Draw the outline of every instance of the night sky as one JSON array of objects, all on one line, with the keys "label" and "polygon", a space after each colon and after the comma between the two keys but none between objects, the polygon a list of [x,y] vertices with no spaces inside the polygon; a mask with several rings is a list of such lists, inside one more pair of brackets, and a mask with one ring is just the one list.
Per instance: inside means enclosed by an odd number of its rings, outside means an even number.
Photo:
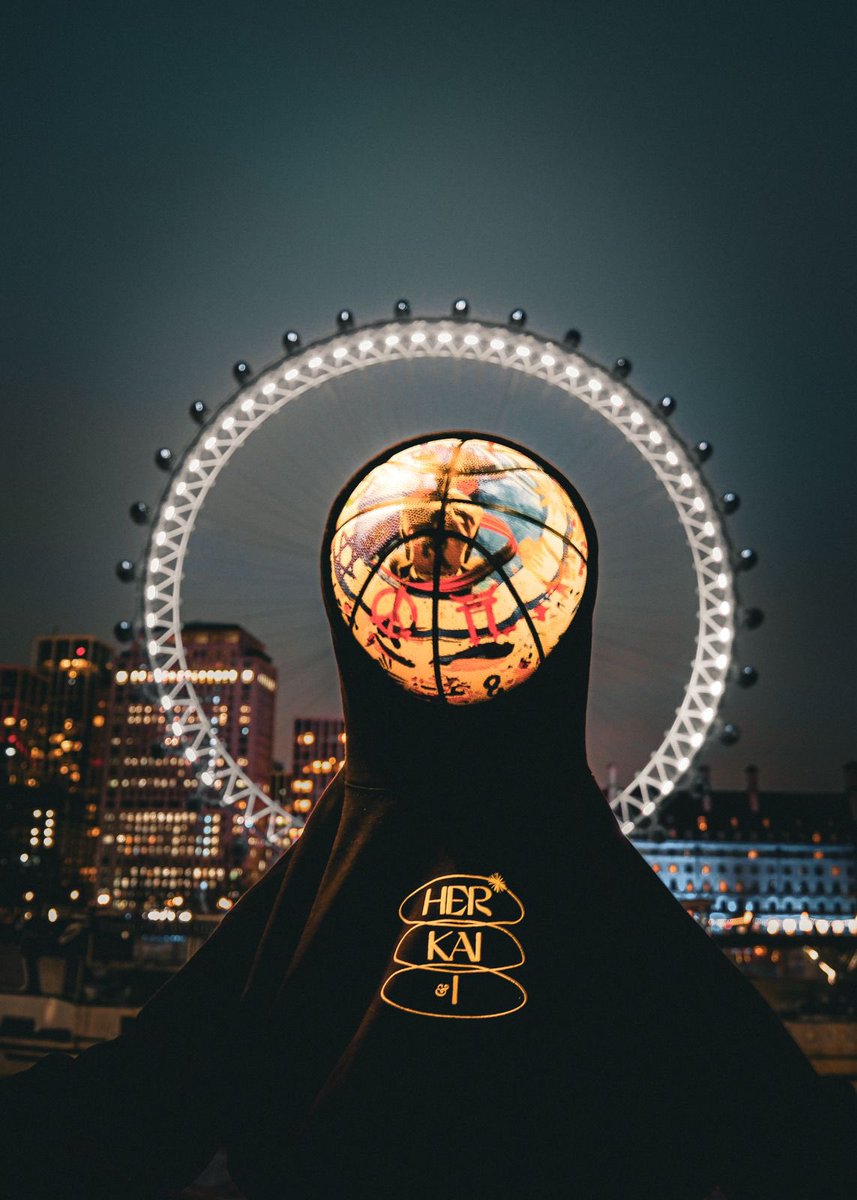
[{"label": "night sky", "polygon": [[[131,500],[155,502],[166,479],[152,464],[157,445],[183,449],[193,432],[186,406],[196,397],[215,407],[232,389],[230,365],[243,356],[257,367],[276,359],[283,329],[294,325],[307,340],[330,333],[343,303],[365,320],[385,318],[400,295],[421,315],[445,314],[457,294],[469,297],[475,315],[496,320],[523,304],[533,329],[556,337],[575,324],[596,360],[632,359],[632,382],[652,399],[669,392],[679,398],[675,426],[690,442],[708,436],[716,448],[706,473],[716,488],[738,490],[743,505],[729,523],[736,544],[757,547],[760,566],[742,579],[742,598],[767,612],[764,628],[740,641],[740,658],[759,667],[760,683],[749,693],[730,692],[724,713],[744,731],[739,747],[709,753],[717,784],[739,784],[746,762],[759,763],[764,787],[837,789],[844,761],[857,756],[854,321],[855,221],[855,18],[852,4],[718,3],[513,3],[469,4],[7,4],[2,29],[3,197],[3,575],[0,662],[28,662],[33,638],[54,629],[109,635],[117,618],[131,615],[131,594],[113,576],[114,562],[141,554],[142,536],[126,515]],[[549,453],[551,411],[535,406],[530,433],[534,450]],[[308,472],[326,457],[311,428],[295,425]],[[380,394],[373,446],[390,442]]]}]

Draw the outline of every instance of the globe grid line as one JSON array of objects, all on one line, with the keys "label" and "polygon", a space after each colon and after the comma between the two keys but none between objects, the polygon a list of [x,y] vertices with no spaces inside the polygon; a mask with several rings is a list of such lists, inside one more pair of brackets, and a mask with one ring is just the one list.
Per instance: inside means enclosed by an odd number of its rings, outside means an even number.
[{"label": "globe grid line", "polygon": [[440,586],[444,544],[447,540],[446,519],[449,491],[455,467],[463,452],[464,442],[460,440],[452,453],[450,464],[445,464],[442,491],[432,533],[433,551],[433,583],[431,595],[432,616],[431,631],[434,677],[437,696],[446,704],[447,700],[442,677],[442,665],[440,661],[440,632],[439,611],[441,594]]},{"label": "globe grid line", "polygon": [[[385,573],[385,565],[395,550],[422,536],[418,533],[394,537],[387,543],[356,593],[346,592],[347,597],[352,603],[352,611],[348,619],[348,629],[352,630],[361,610],[368,615],[371,611],[364,598],[366,592],[377,577]],[[486,577],[495,574],[501,575],[512,593],[521,611],[521,617],[526,620],[523,610],[531,607],[534,601],[522,601],[506,577],[502,566],[494,564],[493,560],[496,556],[471,537],[447,530],[443,540],[452,539],[463,541],[479,550],[490,567]],[[452,631],[439,626],[439,632],[445,636],[451,636]],[[541,656],[540,638],[534,636],[534,640]],[[423,632],[415,635],[419,637],[431,637],[432,633]],[[453,591],[449,594],[453,596],[457,593]]]},{"label": "globe grid line", "polygon": [[[562,541],[586,563],[586,558],[570,538],[556,529],[542,522],[536,521],[532,516],[494,500],[479,501],[456,497],[455,504],[460,507],[474,507],[491,512],[499,512],[537,526]],[[371,513],[380,511],[386,508],[396,508],[396,502],[387,501],[367,506],[337,526],[336,533],[346,528],[347,525]]]},{"label": "globe grid line", "polygon": [[201,783],[222,804],[243,806],[242,824],[263,829],[265,838],[278,845],[303,823],[248,778],[220,740],[205,712],[188,667],[181,631],[181,581],[187,548],[205,498],[236,449],[290,401],[358,370],[394,362],[445,359],[479,362],[515,371],[548,384],[607,420],[644,459],[668,495],[685,536],[696,578],[698,603],[695,653],[689,679],[672,723],[650,758],[611,804],[626,835],[673,791],[714,729],[730,672],[736,631],[737,589],[733,566],[734,552],[716,498],[688,448],[662,415],[624,381],[579,351],[554,339],[496,323],[460,318],[406,318],[352,327],[288,353],[244,383],[214,412],[175,464],[152,521],[139,587],[146,652],[160,703],[166,711],[170,733],[185,743],[184,755],[198,773]]}]

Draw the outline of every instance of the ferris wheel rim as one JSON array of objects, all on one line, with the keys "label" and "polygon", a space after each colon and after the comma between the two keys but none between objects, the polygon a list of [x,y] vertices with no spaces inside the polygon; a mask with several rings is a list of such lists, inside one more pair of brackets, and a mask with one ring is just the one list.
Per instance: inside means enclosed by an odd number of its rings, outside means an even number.
[{"label": "ferris wheel rim", "polygon": [[185,742],[184,755],[221,804],[242,804],[244,825],[253,827],[266,820],[266,836],[273,841],[301,822],[249,778],[221,741],[205,713],[187,663],[182,636],[181,583],[185,553],[206,496],[235,451],[272,416],[296,398],[366,367],[405,361],[465,360],[493,365],[541,380],[605,418],[644,459],[670,498],[690,550],[698,596],[693,664],[674,721],[644,766],[610,803],[626,834],[657,809],[685,775],[716,723],[733,661],[738,601],[731,542],[717,500],[692,452],[662,414],[624,380],[574,347],[532,331],[468,317],[410,317],[355,325],[291,351],[245,381],[211,415],[176,462],[152,520],[140,586],[146,653],[160,702],[167,714],[180,707],[183,719],[170,722],[171,732]]}]

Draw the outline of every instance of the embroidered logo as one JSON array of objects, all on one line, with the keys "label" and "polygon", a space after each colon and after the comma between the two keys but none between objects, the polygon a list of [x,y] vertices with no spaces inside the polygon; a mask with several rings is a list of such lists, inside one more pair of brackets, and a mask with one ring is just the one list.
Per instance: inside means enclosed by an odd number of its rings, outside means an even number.
[{"label": "embroidered logo", "polygon": [[400,966],[385,979],[380,994],[383,1001],[406,1012],[433,1017],[471,1019],[507,1016],[527,1004],[527,992],[511,973],[526,960],[520,940],[507,927],[518,925],[526,915],[522,902],[508,888],[502,876],[496,873],[489,876],[455,874],[435,878],[408,895],[399,907],[399,916],[407,927],[396,948],[393,961]]}]

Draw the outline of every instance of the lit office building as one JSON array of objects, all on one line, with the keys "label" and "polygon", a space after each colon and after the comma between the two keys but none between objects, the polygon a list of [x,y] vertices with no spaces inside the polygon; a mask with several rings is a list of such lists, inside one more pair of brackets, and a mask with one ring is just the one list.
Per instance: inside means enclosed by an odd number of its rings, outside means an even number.
[{"label": "lit office building", "polygon": [[58,860],[57,881],[64,890],[85,900],[91,895],[94,882],[94,841],[97,836],[97,817],[106,759],[107,719],[113,651],[110,646],[92,635],[57,634],[35,640],[33,670],[44,678],[41,727],[42,744],[41,781],[50,793],[52,784],[58,790],[33,807],[42,811],[42,818],[34,818],[36,844],[31,849],[40,854],[52,848]]},{"label": "lit office building", "polygon": [[[245,830],[242,818],[243,801],[227,808],[200,794],[198,782],[184,754],[184,742],[172,732],[172,722],[181,718],[180,705],[171,711],[169,724],[156,698],[152,674],[139,652],[132,649],[120,656],[114,678],[109,766],[103,797],[98,860],[98,904],[124,910],[185,913],[223,909],[265,870],[270,856],[260,837]],[[189,678],[225,749],[263,791],[270,793],[276,680],[276,670],[261,643],[237,625],[196,623],[185,626],[183,635]]]},{"label": "lit office building", "polygon": [[55,786],[44,784],[44,747],[46,742],[44,720],[45,677],[30,667],[3,664],[0,668],[0,908],[14,912],[35,910],[35,906],[54,902],[59,896],[59,854],[55,834],[60,803],[64,798]]},{"label": "lit office building", "polygon": [[21,784],[35,788],[43,777],[46,735],[45,722],[45,703],[46,679],[41,673],[29,667],[3,664],[0,668],[0,779],[10,785]]},{"label": "lit office building", "polygon": [[102,784],[105,761],[107,707],[110,690],[113,649],[91,635],[57,635],[38,639],[35,644],[34,669],[44,676],[45,771],[46,778],[56,778],[72,791],[78,791],[97,803]]},{"label": "lit office building", "polygon": [[340,718],[297,718],[294,723],[293,752],[293,767],[291,783],[292,802],[290,808],[296,813],[304,816],[310,812],[328,784],[344,762],[346,737],[344,721]]}]

